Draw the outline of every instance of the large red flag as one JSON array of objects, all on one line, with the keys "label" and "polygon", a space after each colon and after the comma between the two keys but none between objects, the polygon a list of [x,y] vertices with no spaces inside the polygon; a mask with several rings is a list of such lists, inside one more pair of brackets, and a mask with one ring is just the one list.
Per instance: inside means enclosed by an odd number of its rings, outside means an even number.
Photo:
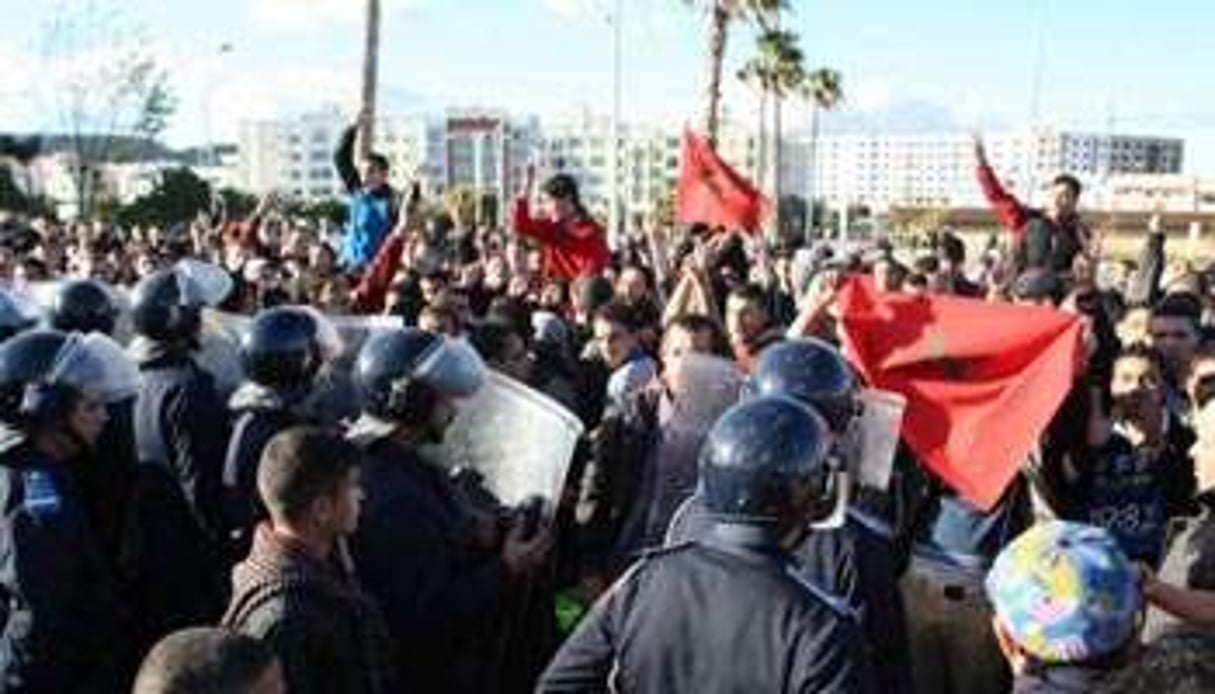
[{"label": "large red flag", "polygon": [[682,160],[676,206],[676,221],[683,223],[698,223],[755,231],[759,229],[767,200],[756,187],[722,160],[706,141],[689,130],[685,130],[682,147]]},{"label": "large red flag", "polygon": [[994,506],[1068,393],[1077,374],[1082,338],[1081,323],[1076,317],[1047,308],[1017,306],[950,297],[878,293],[867,280],[851,279],[840,295],[841,330],[848,358],[874,387],[901,393],[908,401],[902,432],[903,439],[929,468],[966,499],[984,509]]}]

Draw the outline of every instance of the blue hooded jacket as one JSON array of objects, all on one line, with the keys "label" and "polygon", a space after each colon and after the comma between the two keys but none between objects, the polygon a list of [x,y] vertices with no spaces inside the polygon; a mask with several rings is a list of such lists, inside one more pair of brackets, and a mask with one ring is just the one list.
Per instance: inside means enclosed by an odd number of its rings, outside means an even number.
[{"label": "blue hooded jacket", "polygon": [[383,242],[395,225],[397,214],[394,190],[388,185],[372,188],[365,186],[355,166],[353,153],[356,134],[355,125],[345,130],[335,153],[335,166],[350,196],[347,230],[343,240],[340,255],[341,264],[349,271],[361,271],[371,263]]}]

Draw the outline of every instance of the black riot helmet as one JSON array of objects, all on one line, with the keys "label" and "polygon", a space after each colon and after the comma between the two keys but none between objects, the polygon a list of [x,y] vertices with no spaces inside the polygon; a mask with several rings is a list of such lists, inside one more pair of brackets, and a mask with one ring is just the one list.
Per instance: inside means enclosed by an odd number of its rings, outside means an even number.
[{"label": "black riot helmet", "polygon": [[131,297],[132,320],[135,330],[139,335],[157,342],[189,341],[197,338],[201,325],[201,312],[206,303],[204,295],[191,278],[174,268],[156,272],[140,281],[133,289]]},{"label": "black riot helmet", "polygon": [[830,434],[824,421],[806,404],[785,396],[763,396],[741,402],[723,414],[710,431],[702,447],[699,460],[701,488],[706,508],[718,521],[747,524],[778,524],[798,520],[797,514],[813,515],[815,509],[830,507],[831,471],[826,463]]},{"label": "black riot helmet", "polygon": [[21,306],[7,291],[0,290],[0,342],[5,341],[17,334],[34,326],[38,321],[26,311]]},{"label": "black riot helmet", "polygon": [[782,341],[762,351],[750,374],[749,391],[756,395],[786,395],[811,405],[826,421],[833,433],[843,434],[858,409],[855,393],[857,384],[848,364],[836,349],[827,343],[812,337]]},{"label": "black riot helmet", "polygon": [[246,374],[253,382],[269,387],[286,388],[310,385],[324,359],[324,351],[321,318],[307,307],[283,306],[260,311],[255,317],[241,340],[241,352]]},{"label": "black riot helmet", "polygon": [[0,420],[14,425],[21,421],[24,407],[28,405],[26,395],[27,387],[42,381],[50,371],[56,357],[67,341],[69,335],[56,330],[38,329],[17,335],[0,346]]},{"label": "black riot helmet", "polygon": [[464,342],[414,328],[403,328],[382,333],[369,338],[361,349],[355,365],[354,379],[363,412],[378,418],[394,421],[424,420],[436,397],[463,397],[473,394],[484,382],[484,366],[476,352]]},{"label": "black riot helmet", "polygon": [[88,395],[99,403],[117,402],[134,396],[138,392],[139,376],[138,371],[119,345],[107,336],[99,333],[82,334],[40,329],[25,332],[0,345],[0,421],[21,428],[43,425],[66,416],[71,405],[77,398]]},{"label": "black riot helmet", "polygon": [[112,334],[118,312],[118,308],[109,289],[103,283],[90,279],[79,279],[63,282],[56,290],[47,314],[49,325],[55,329],[67,332],[99,332],[107,335]]}]

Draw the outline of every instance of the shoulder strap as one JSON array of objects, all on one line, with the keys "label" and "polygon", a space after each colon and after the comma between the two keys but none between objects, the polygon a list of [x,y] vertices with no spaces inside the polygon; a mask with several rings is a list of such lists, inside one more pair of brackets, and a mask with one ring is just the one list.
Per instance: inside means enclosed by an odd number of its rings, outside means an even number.
[{"label": "shoulder strap", "polygon": [[862,614],[846,600],[808,578],[800,563],[792,559],[784,564],[785,573],[814,598],[826,606],[839,617],[857,623],[861,620]]},{"label": "shoulder strap", "polygon": [[250,411],[245,411],[237,418],[229,440],[225,456],[222,483],[225,488],[236,488],[239,484],[239,453],[247,429],[252,421],[254,413]]}]

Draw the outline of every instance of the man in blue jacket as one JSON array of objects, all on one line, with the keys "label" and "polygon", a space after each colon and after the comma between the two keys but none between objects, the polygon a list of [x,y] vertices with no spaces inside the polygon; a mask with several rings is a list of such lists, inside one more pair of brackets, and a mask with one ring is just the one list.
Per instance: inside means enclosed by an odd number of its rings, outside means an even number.
[{"label": "man in blue jacket", "polygon": [[[388,159],[380,153],[369,153],[361,171],[357,170],[354,159],[354,146],[359,123],[354,123],[344,131],[335,153],[335,166],[350,196],[347,232],[344,238],[340,255],[342,264],[348,272],[358,273],[371,263],[384,240],[395,225],[398,214],[397,196],[388,181],[390,167]],[[360,113],[360,122],[370,116]]]}]

